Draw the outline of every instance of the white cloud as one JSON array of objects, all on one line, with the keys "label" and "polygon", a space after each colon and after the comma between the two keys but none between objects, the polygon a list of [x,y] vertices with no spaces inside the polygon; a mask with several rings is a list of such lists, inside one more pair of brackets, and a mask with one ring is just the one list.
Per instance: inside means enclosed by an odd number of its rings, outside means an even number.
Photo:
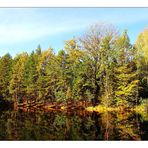
[{"label": "white cloud", "polygon": [[70,26],[62,24],[58,26],[59,25],[50,25],[50,27],[47,23],[47,25],[41,24],[37,24],[34,23],[30,24],[20,24],[0,25],[0,44],[7,44],[21,42],[25,42],[39,38],[46,36],[50,36],[64,32],[70,31],[73,30],[78,29],[82,26],[80,25]]},{"label": "white cloud", "polygon": [[36,39],[41,38],[46,36],[50,36],[54,35],[79,29],[85,26],[83,23],[77,23],[79,19],[75,18],[70,19],[70,15],[67,16],[69,17],[62,16],[62,14],[58,14],[50,13],[50,9],[49,11],[45,11],[45,9],[40,9],[42,10],[36,9],[14,9],[12,8],[10,9],[7,8],[3,10],[0,10],[0,44],[10,44],[24,42],[32,41]]}]

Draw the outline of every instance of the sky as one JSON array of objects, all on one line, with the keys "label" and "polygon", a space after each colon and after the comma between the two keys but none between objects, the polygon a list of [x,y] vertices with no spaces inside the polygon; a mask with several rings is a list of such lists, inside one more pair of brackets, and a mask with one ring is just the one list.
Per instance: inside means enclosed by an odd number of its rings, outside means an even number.
[{"label": "sky", "polygon": [[51,47],[57,52],[59,50],[64,48],[65,41],[70,39],[74,37],[78,37],[83,35],[83,33],[87,30],[89,26],[95,23],[103,23],[112,24],[116,26],[121,33],[124,29],[128,29],[128,34],[132,43],[134,43],[139,33],[143,31],[148,25],[148,8],[0,8],[0,57],[9,52],[13,57],[14,56],[25,51],[29,53],[33,50],[35,50],[40,43],[42,50],[45,50]]}]

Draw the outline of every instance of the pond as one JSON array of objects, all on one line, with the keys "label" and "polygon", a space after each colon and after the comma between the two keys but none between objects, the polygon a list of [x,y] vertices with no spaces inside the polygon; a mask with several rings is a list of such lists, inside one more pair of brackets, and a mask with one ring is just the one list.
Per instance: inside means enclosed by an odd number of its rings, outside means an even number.
[{"label": "pond", "polygon": [[94,112],[93,113],[89,113],[85,111],[62,112],[54,111],[43,111],[27,112],[20,110],[16,111],[0,111],[0,140],[148,140],[148,120],[147,115],[143,116],[138,114],[128,112],[120,113],[119,112],[109,113],[108,112],[99,114]]}]

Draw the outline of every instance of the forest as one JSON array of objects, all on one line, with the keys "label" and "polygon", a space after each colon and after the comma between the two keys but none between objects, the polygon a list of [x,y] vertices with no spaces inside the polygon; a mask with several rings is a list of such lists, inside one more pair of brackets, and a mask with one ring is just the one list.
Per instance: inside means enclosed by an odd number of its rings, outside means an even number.
[{"label": "forest", "polygon": [[40,44],[35,50],[30,53],[24,52],[13,57],[8,53],[0,57],[0,106],[12,106],[16,109],[20,107],[25,108],[30,108],[34,107],[35,109],[40,107],[48,109],[57,109],[64,110],[69,109],[85,108],[89,111],[114,110],[123,110],[127,109],[148,110],[148,28],[139,34],[135,43],[131,44],[127,29],[121,33],[115,26],[108,24],[94,24],[80,37],[75,37],[65,42],[64,48],[55,52],[53,48],[50,48],[46,50],[42,50]]}]

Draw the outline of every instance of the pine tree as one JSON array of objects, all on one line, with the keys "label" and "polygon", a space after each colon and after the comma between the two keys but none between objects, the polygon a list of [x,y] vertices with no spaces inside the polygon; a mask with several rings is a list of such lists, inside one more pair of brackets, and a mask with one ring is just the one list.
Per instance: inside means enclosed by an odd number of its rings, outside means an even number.
[{"label": "pine tree", "polygon": [[37,57],[35,55],[33,51],[30,56],[28,58],[25,64],[24,70],[23,73],[23,84],[26,98],[29,100],[36,100],[37,94],[36,85],[38,84],[36,84],[38,76],[37,73],[37,62],[35,58]]},{"label": "pine tree", "polygon": [[101,102],[104,106],[108,107],[112,105],[113,103],[113,99],[114,95],[113,93],[114,89],[113,85],[114,81],[113,77],[114,73],[114,69],[115,65],[114,61],[115,53],[116,55],[114,48],[114,43],[116,38],[115,38],[111,35],[109,35],[105,37],[102,41],[101,55],[100,68],[100,73],[104,73],[103,74],[100,80],[101,86],[101,91],[102,95],[101,98],[102,98]]},{"label": "pine tree", "polygon": [[1,56],[0,63],[0,97],[5,99],[9,99],[10,95],[9,94],[9,85],[10,79],[12,68],[12,63],[13,61],[11,56],[9,55],[11,54],[8,54],[4,55],[2,58]]},{"label": "pine tree", "polygon": [[41,50],[41,46],[39,44],[38,46],[35,53],[37,54],[35,55],[41,55],[42,51]]},{"label": "pine tree", "polygon": [[[66,95],[68,99],[69,100],[73,101],[77,99],[76,94],[75,94],[78,89],[78,87],[79,86],[73,86],[75,85],[77,80],[76,79],[76,78],[78,74],[78,68],[81,63],[82,58],[83,56],[83,52],[80,48],[76,40],[74,38],[70,40],[65,42],[65,46],[64,50],[65,49],[67,54],[66,65],[67,69],[66,67],[66,73],[65,73],[66,75],[68,88],[67,89]],[[76,91],[75,88],[75,87],[76,87]]]},{"label": "pine tree", "polygon": [[148,98],[148,29],[145,30],[138,36],[135,47],[136,47],[136,62],[138,69],[138,73],[140,81],[139,84],[139,97]]},{"label": "pine tree", "polygon": [[132,60],[132,55],[130,55],[133,49],[130,44],[128,36],[126,30],[121,36],[117,42],[117,47],[116,47],[118,51],[117,58],[117,66],[115,69],[115,82],[116,80],[115,95],[116,105],[119,106],[123,106],[127,107],[132,105],[136,103],[137,101],[137,97],[138,89],[137,91],[138,82],[136,70],[131,67],[131,63],[135,63]]},{"label": "pine tree", "polygon": [[[54,74],[51,72],[54,72],[56,67],[54,66],[56,65],[52,65],[52,63],[54,60],[54,55],[53,50],[54,49],[50,48],[46,51],[42,52],[40,56],[38,57],[37,72],[38,76],[37,83],[36,82],[37,86],[38,101],[43,102],[44,102],[48,100],[53,101],[54,96],[53,93],[53,89],[51,92],[51,88],[53,87],[51,75]],[[51,64],[52,66],[52,68],[48,66]],[[53,81],[55,79],[54,77]]]},{"label": "pine tree", "polygon": [[11,78],[9,88],[11,94],[15,103],[16,106],[17,104],[18,103],[23,101],[24,93],[25,95],[24,90],[23,75],[24,70],[26,61],[27,61],[28,56],[27,53],[23,53],[19,55],[14,59],[14,63],[13,65]]}]

